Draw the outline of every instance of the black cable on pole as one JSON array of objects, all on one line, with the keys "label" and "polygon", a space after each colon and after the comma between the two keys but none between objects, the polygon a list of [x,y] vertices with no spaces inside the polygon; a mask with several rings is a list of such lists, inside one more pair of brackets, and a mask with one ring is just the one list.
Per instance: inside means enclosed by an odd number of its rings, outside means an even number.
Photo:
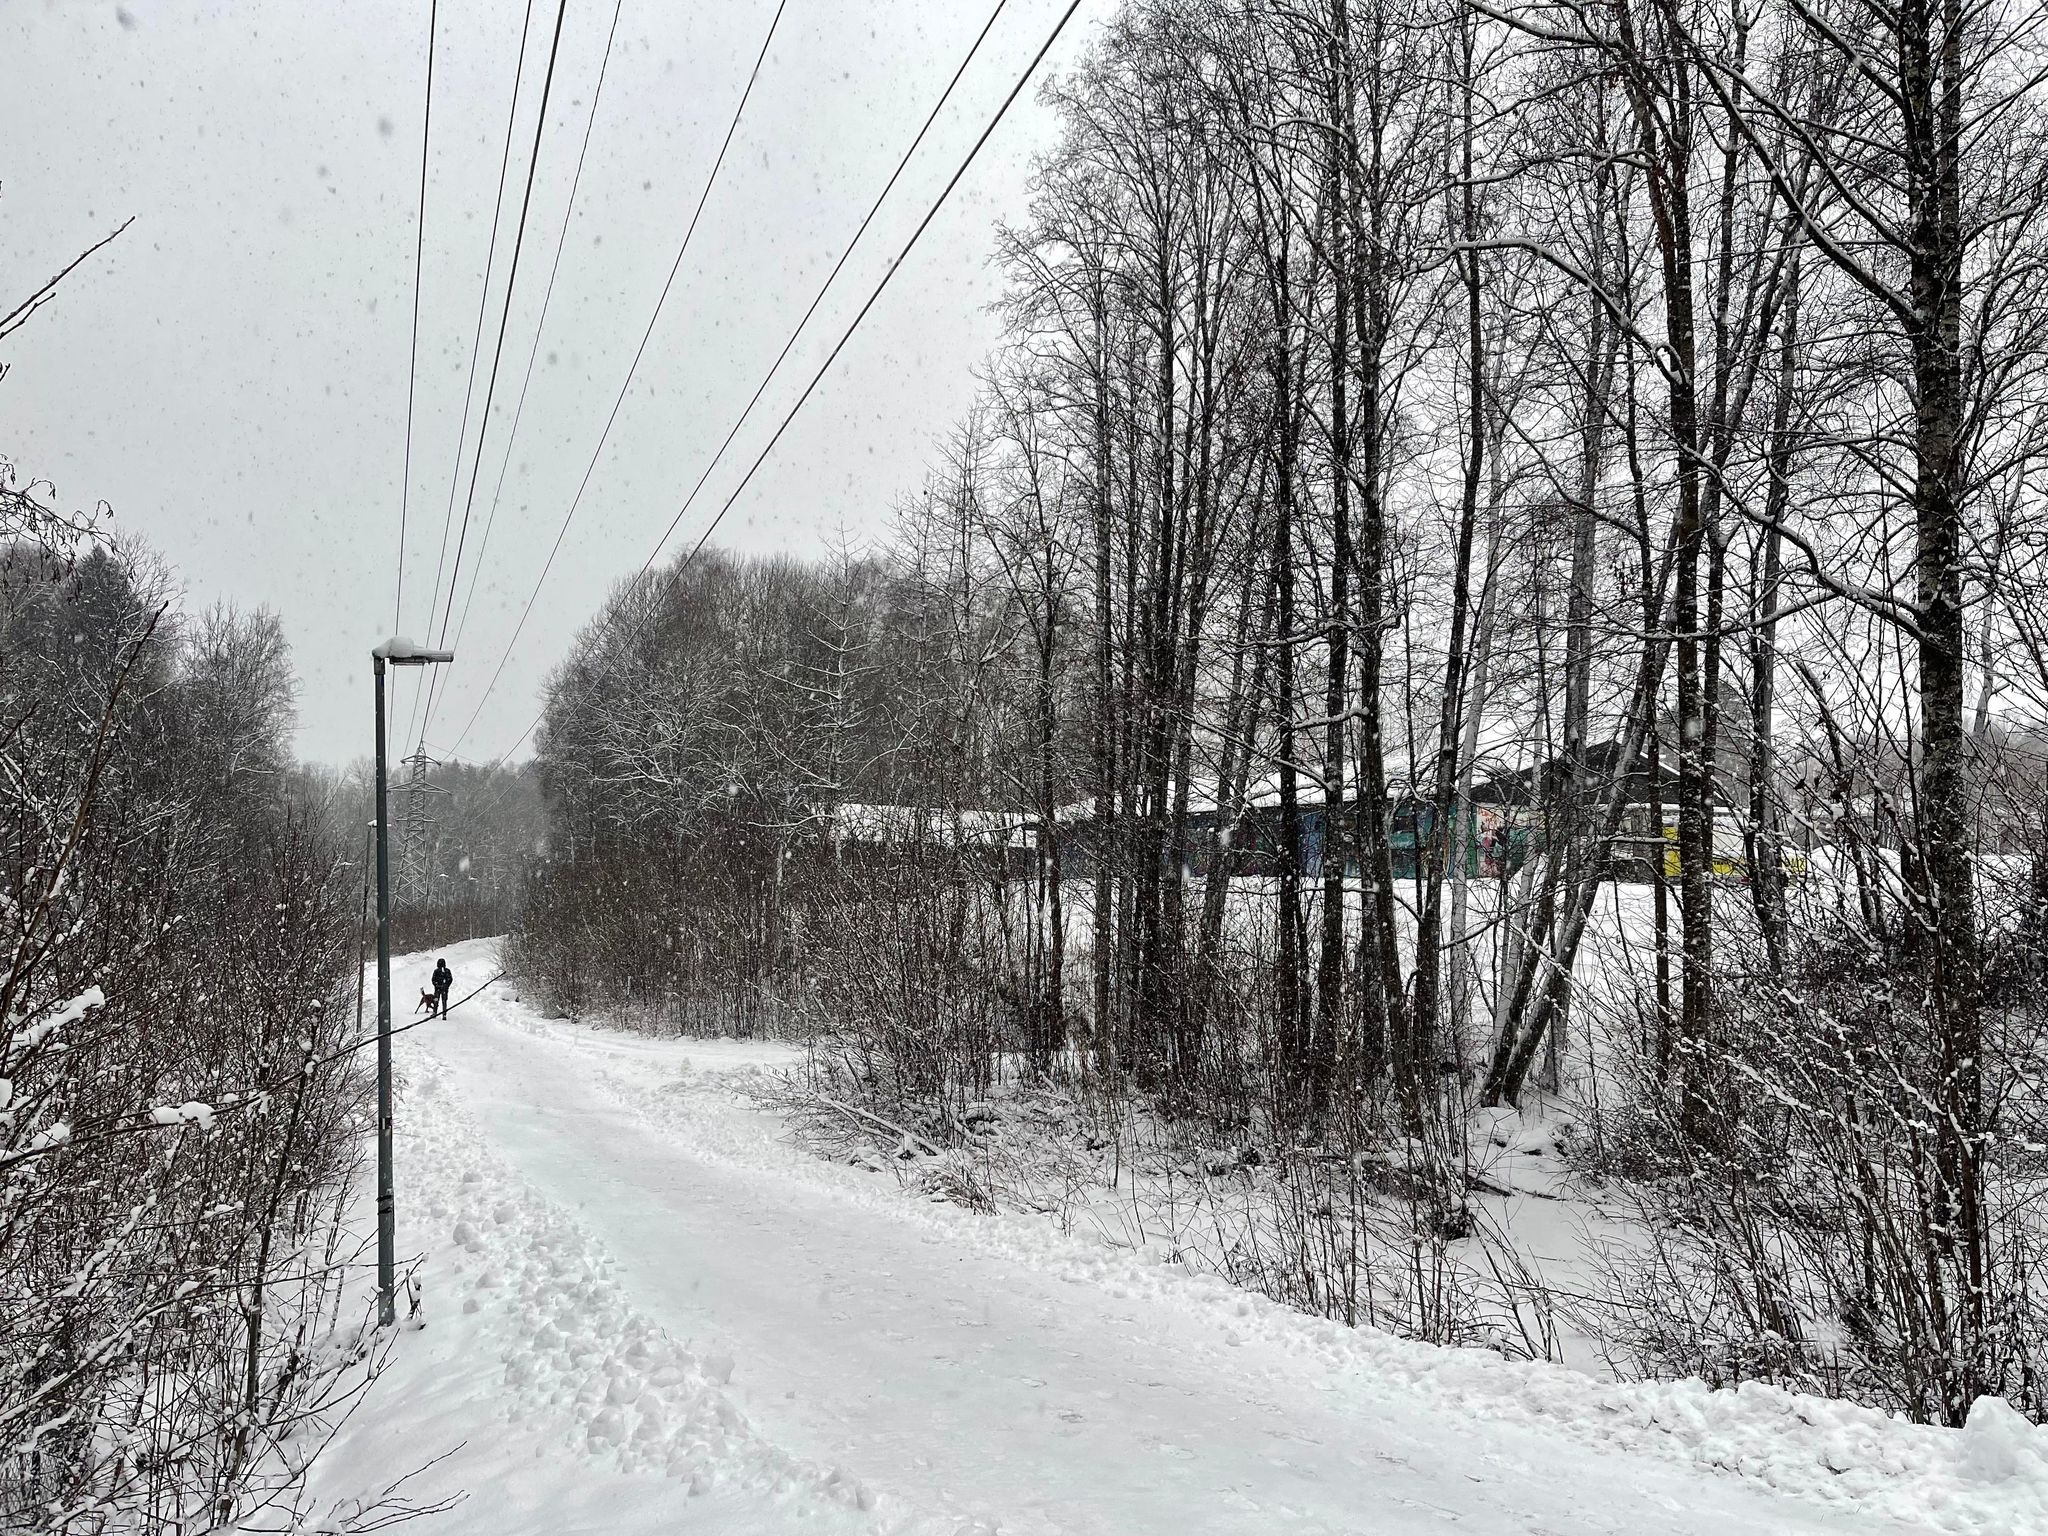
[{"label": "black cable on pole", "polygon": [[[548,315],[570,225],[574,217],[581,178],[594,125],[606,81],[624,0],[615,0],[614,10],[568,196],[568,200],[510,428],[461,615],[457,623],[453,649],[459,654],[494,526]],[[433,708],[430,700],[427,729],[432,729]]]},{"label": "black cable on pole", "polygon": [[[670,569],[659,597],[664,600],[763,465],[925,232],[1080,6],[1081,0],[1072,1],[966,156],[801,395],[685,557]],[[493,767],[511,756],[539,724],[545,711],[539,711],[512,744],[494,760]],[[642,621],[626,636],[629,644],[649,617],[659,612],[660,600],[648,607]],[[644,576],[659,553],[659,545],[637,574]]]},{"label": "black cable on pole", "polygon": [[366,826],[365,853],[358,928],[358,995],[356,1003],[356,1037],[362,1039],[367,975],[372,957],[367,954],[370,919],[371,870],[374,860],[375,822]]},{"label": "black cable on pole", "polygon": [[716,181],[788,1],[779,0],[758,53],[673,262],[571,502],[544,564],[543,579],[555,560],[594,473],[671,290]]},{"label": "black cable on pole", "polygon": [[432,101],[437,31],[438,0],[431,0],[420,166],[420,185],[417,221],[408,390],[393,630],[395,634],[402,625],[403,579],[407,548],[407,531],[417,373],[424,242],[424,218],[427,190]]},{"label": "black cable on pole", "polygon": [[[460,483],[460,470],[472,405],[476,370],[494,266],[519,97],[535,0],[527,0],[511,101],[508,110],[485,272],[481,291],[454,465],[451,470],[450,491],[430,594],[430,608],[426,628],[431,632],[438,603],[438,594],[447,551],[447,535],[453,525],[454,502]],[[426,690],[415,680],[412,715],[405,736],[414,736]]]},{"label": "black cable on pole", "polygon": [[[558,0],[557,18],[554,25],[517,224],[489,377],[479,425],[479,438],[472,459],[472,469],[436,646],[444,649],[455,601],[488,428],[516,284],[548,109],[568,0]],[[427,690],[426,720],[431,721],[438,679]],[[415,741],[415,752],[422,743]]]},{"label": "black cable on pole", "polygon": [[[750,416],[936,120],[1008,2],[999,0],[868,211],[730,429],[705,467],[661,541],[666,542]],[[454,745],[458,749],[475,724],[499,680],[554,561],[552,553],[525,602],[491,678]],[[566,530],[566,523],[556,542],[557,549]]]}]

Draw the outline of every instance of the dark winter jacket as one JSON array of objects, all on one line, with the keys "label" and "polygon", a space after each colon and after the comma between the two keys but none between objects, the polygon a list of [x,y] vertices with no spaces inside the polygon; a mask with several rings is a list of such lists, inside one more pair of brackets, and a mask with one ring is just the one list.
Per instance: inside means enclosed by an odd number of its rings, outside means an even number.
[{"label": "dark winter jacket", "polygon": [[436,965],[432,978],[433,984],[436,991],[444,994],[451,990],[454,978],[451,969],[443,962]]}]

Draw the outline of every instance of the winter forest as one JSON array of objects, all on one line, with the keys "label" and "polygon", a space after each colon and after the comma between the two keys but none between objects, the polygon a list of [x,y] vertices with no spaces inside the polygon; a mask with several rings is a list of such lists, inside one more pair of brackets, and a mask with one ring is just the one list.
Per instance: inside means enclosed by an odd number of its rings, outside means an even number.
[{"label": "winter forest", "polygon": [[[1310,1318],[1622,1382],[1770,1387],[1957,1431],[1986,1397],[2048,1423],[2048,12],[2020,4],[1906,0],[1124,0],[1043,93],[1059,129],[989,238],[1003,337],[960,420],[902,424],[933,448],[921,484],[872,486],[882,532],[767,555],[697,547],[626,580],[559,647],[528,760],[434,763],[397,778],[399,952],[502,938],[502,979],[540,1020],[789,1049],[748,1091],[810,1162],[991,1221],[1024,1220],[1192,1272]],[[274,615],[184,609],[160,560],[10,468],[0,506],[0,819],[7,841],[0,982],[0,1525],[67,1532],[310,1529],[309,1469],[401,1347],[363,1308],[369,777],[291,761],[292,664]],[[395,1469],[334,1531],[431,1515]]]},{"label": "winter forest", "polygon": [[[1986,1392],[2042,1413],[2046,839],[2041,488],[2048,226],[2035,16],[2005,9],[1450,6],[1432,13],[1344,1],[1306,11],[1223,2],[1133,4],[1057,96],[1065,134],[999,242],[1010,339],[884,548],[770,562],[706,558],[623,587],[556,676],[536,758],[552,839],[516,930],[519,960],[563,1007],[623,1007],[658,1029],[747,1021],[818,1038],[805,1110],[824,1134],[934,1150],[967,1199],[1035,1201],[1057,1184],[1227,1163],[1151,1216],[1232,1278],[1312,1310],[1433,1340],[1547,1354],[1583,1329],[1622,1372],[1778,1382],[1957,1424]],[[1522,1112],[1639,1224],[1585,1295],[1557,1296],[1478,1202]],[[996,1119],[1030,1128],[1022,1149],[985,1133]]]}]

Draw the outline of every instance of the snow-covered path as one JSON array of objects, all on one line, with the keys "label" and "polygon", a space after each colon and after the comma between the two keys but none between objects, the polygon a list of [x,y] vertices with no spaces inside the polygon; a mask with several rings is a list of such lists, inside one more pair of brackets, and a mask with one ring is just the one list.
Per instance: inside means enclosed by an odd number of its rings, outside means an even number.
[{"label": "snow-covered path", "polygon": [[[1854,1421],[1820,1426],[1843,1441],[1837,1504],[1785,1496],[1773,1466],[1733,1434],[1725,1455],[1703,1453],[1731,1396],[1667,1390],[1619,1428],[1599,1420],[1636,1411],[1621,1389],[1348,1333],[1154,1264],[1080,1244],[1029,1218],[982,1218],[905,1197],[885,1178],[814,1162],[780,1143],[778,1123],[731,1090],[731,1075],[788,1058],[774,1047],[659,1042],[547,1023],[497,989],[402,1044],[411,1091],[401,1109],[401,1252],[422,1252],[428,1339],[454,1334],[474,1391],[450,1387],[451,1358],[413,1390],[444,1397],[440,1418],[496,1415],[536,1435],[507,1459],[548,1513],[523,1525],[517,1487],[499,1475],[439,1529],[881,1530],[1006,1533],[1348,1533],[1840,1532],[1923,1529],[1882,1515],[1922,1510],[1912,1458],[1954,1454],[1931,1439],[1870,1453]],[[2018,1508],[1990,1497],[1979,1520],[1966,1476],[1947,1495],[1950,1530],[1990,1530]],[[495,969],[487,945],[455,950],[458,996]],[[1675,1455],[1638,1446],[1682,1427],[1656,1419],[1704,1415]],[[437,1419],[412,1414],[406,1448],[430,1455]],[[641,1369],[653,1347],[681,1346],[659,1402],[662,1372]],[[577,1353],[580,1296],[601,1336]],[[485,1422],[440,1425],[450,1441],[495,1431]],[[1595,1402],[1579,1426],[1546,1399]],[[1733,1425],[1784,1414],[1784,1402],[1759,1402]],[[399,996],[428,968],[422,960],[398,966]],[[377,1388],[380,1396],[406,1391],[404,1366]],[[562,1247],[576,1248],[579,1279],[564,1273]],[[1698,1466],[1718,1458],[1749,1476]],[[460,1477],[462,1455],[435,1474]]]}]

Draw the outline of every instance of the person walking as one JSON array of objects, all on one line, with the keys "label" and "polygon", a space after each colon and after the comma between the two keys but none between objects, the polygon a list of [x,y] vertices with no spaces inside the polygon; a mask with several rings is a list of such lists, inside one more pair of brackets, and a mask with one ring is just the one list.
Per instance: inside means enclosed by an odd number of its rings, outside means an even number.
[{"label": "person walking", "polygon": [[437,1017],[446,1018],[449,1006],[449,996],[453,982],[453,975],[444,958],[438,959],[432,977],[432,982],[437,1001]]}]

